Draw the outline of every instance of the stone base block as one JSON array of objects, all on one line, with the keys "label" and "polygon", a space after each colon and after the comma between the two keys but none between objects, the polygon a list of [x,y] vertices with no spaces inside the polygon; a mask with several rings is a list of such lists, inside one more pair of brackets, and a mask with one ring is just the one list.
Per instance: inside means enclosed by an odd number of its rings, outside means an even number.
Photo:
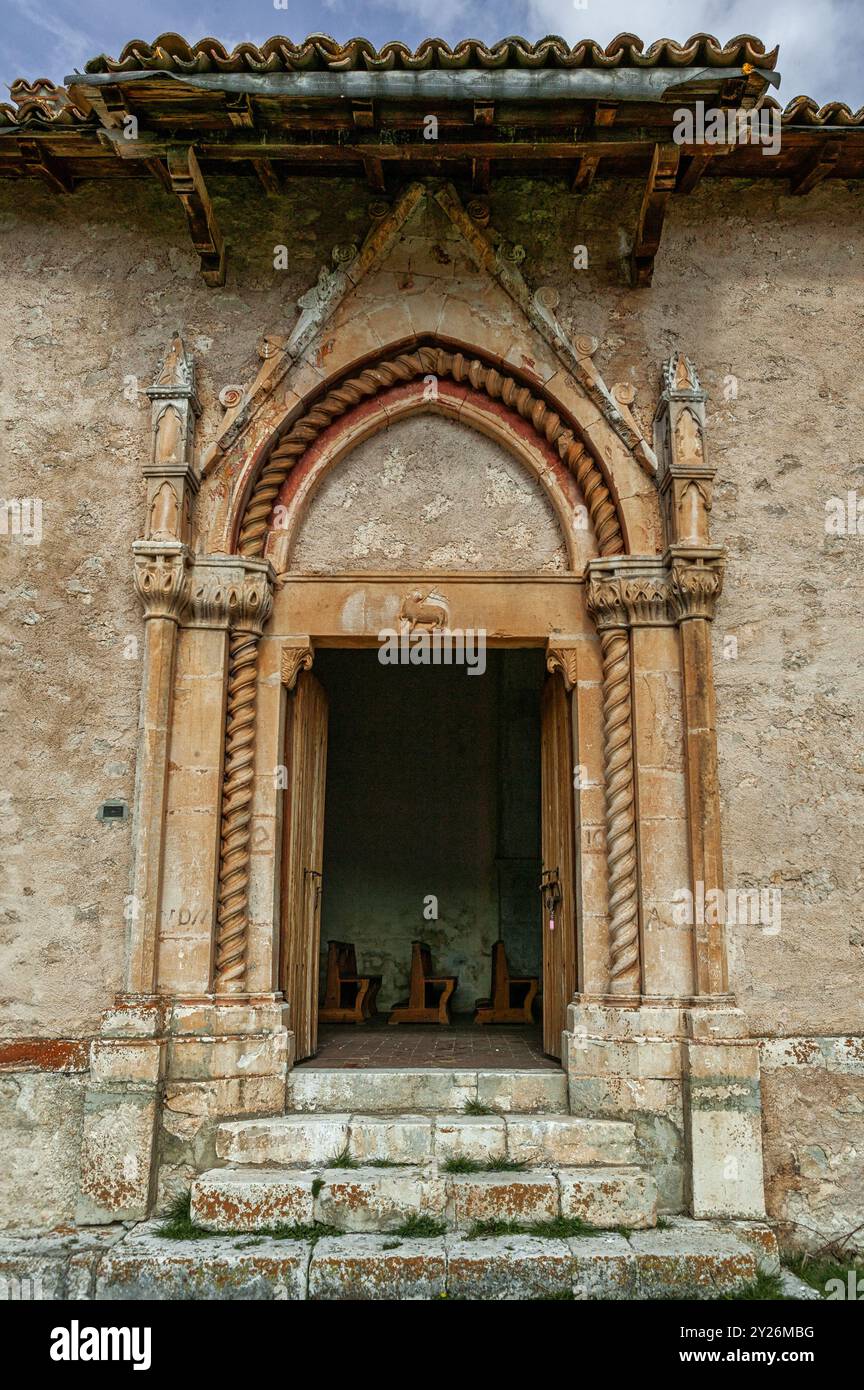
[{"label": "stone base block", "polygon": [[313,1175],[293,1170],[280,1170],[218,1169],[197,1178],[192,1187],[191,1215],[196,1222],[214,1231],[227,1232],[249,1232],[276,1225],[311,1225],[314,1219],[315,1195],[315,1179]]},{"label": "stone base block", "polygon": [[447,1263],[444,1240],[399,1240],[377,1235],[324,1238],[316,1244],[309,1269],[308,1298],[317,1300],[351,1301],[417,1301],[441,1298],[446,1290]]},{"label": "stone base block", "polygon": [[596,1168],[588,1170],[561,1169],[559,1175],[561,1212],[563,1217],[578,1217],[590,1225],[602,1228],[622,1227],[634,1230],[653,1227],[656,1223],[656,1186],[651,1175],[637,1168]]},{"label": "stone base block", "polygon": [[353,1233],[371,1232],[385,1233],[394,1231],[412,1219],[426,1216],[441,1220],[445,1212],[447,1194],[445,1180],[434,1170],[395,1171],[361,1167],[355,1170],[329,1170],[318,1179],[321,1184],[315,1200],[315,1217],[320,1223]]}]

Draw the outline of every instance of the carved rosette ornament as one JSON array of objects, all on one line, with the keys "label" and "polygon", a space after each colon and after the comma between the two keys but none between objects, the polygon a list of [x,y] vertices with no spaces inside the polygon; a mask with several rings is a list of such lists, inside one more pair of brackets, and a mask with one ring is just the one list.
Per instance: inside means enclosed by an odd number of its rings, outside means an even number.
[{"label": "carved rosette ornament", "polygon": [[626,550],[617,512],[598,461],[557,412],[520,380],[479,359],[433,347],[425,347],[379,361],[334,388],[305,415],[295,422],[275,445],[256,482],[240,530],[239,549],[242,556],[263,556],[273,508],[288,474],[310,446],[336,419],[383,391],[430,374],[472,386],[526,419],[573,473],[589,512],[601,555],[621,555]]},{"label": "carved rosette ornament", "polygon": [[225,753],[223,776],[216,942],[216,989],[220,992],[236,992],[245,990],[250,843],[257,697],[257,661],[259,640],[273,605],[273,576],[268,564],[248,562],[242,582],[230,586],[227,593],[230,628]]},{"label": "carved rosette ornament", "polygon": [[164,618],[179,624],[182,620],[188,600],[190,555],[186,545],[177,542],[140,541],[133,544],[135,587],[143,606],[145,619]]}]

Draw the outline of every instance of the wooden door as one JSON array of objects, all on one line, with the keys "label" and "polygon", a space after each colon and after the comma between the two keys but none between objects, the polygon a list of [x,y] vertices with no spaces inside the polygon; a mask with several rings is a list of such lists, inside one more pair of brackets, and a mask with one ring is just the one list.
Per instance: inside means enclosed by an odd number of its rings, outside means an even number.
[{"label": "wooden door", "polygon": [[284,823],[281,938],[281,987],[290,1006],[297,1060],[313,1055],[317,1049],[317,1028],[325,784],[326,774],[328,703],[324,688],[311,673],[303,671],[289,700],[286,761],[288,777]]},{"label": "wooden door", "polygon": [[572,779],[572,744],[570,699],[560,675],[548,675],[544,685],[541,710],[542,877],[543,987],[543,1050],[554,1057],[561,1057],[561,1034],[566,1024],[566,1008],[576,989],[576,932],[574,858],[574,809]]}]

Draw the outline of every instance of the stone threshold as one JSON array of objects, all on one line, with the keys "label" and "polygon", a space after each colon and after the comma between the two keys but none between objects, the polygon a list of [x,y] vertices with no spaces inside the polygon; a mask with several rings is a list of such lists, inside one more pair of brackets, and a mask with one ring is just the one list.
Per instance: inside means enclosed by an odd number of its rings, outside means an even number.
[{"label": "stone threshold", "polygon": [[456,1233],[426,1240],[382,1235],[350,1235],[298,1241],[251,1235],[181,1241],[160,1236],[161,1221],[51,1236],[9,1237],[0,1240],[0,1276],[8,1282],[30,1280],[31,1296],[44,1300],[219,1301],[355,1301],[489,1300],[714,1298],[752,1282],[760,1270],[779,1270],[776,1240],[769,1226],[751,1221],[705,1222],[675,1216],[661,1229],[563,1239],[519,1235],[470,1240]]}]

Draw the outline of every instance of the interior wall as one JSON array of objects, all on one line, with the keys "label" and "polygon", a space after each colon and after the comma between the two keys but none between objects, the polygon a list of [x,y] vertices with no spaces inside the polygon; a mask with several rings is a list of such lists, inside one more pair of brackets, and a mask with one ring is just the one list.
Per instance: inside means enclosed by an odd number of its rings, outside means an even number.
[{"label": "interior wall", "polygon": [[[543,652],[489,650],[485,675],[469,675],[465,667],[383,666],[374,651],[320,651],[314,669],[330,699],[322,909],[322,970],[328,939],[354,941],[360,970],[383,975],[378,1007],[386,1009],[407,996],[412,940],[423,939],[431,946],[436,972],[459,975],[455,1010],[472,1010],[476,998],[488,994],[492,945],[502,931],[513,967],[537,973],[539,962],[539,909],[534,885],[539,876],[539,702]],[[437,918],[423,915],[430,897],[437,899]]]}]

